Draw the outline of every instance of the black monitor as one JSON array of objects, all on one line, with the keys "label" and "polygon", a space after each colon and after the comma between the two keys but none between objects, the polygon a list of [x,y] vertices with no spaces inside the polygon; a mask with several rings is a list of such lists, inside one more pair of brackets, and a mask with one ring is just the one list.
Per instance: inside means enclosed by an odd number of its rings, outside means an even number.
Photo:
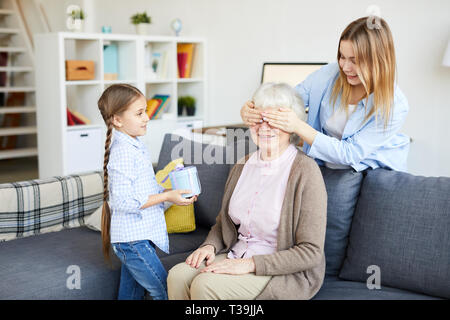
[{"label": "black monitor", "polygon": [[328,63],[321,62],[315,63],[279,63],[267,62],[263,64],[261,83],[270,82],[284,82],[294,87],[303,81],[308,75],[317,70]]}]

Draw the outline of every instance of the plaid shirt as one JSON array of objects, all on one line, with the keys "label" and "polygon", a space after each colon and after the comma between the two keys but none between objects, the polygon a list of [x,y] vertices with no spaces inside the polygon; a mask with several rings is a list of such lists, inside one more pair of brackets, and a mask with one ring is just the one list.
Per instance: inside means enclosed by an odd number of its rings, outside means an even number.
[{"label": "plaid shirt", "polygon": [[109,161],[107,166],[109,181],[109,188],[110,196],[109,203],[111,210],[111,243],[136,241],[141,240],[150,240],[164,252],[169,253],[169,244],[164,212],[164,203],[149,207],[145,209],[140,209],[148,200],[149,195],[161,193],[164,189],[157,183],[151,161],[150,155],[140,138],[135,138],[114,129],[114,138],[111,145]]}]

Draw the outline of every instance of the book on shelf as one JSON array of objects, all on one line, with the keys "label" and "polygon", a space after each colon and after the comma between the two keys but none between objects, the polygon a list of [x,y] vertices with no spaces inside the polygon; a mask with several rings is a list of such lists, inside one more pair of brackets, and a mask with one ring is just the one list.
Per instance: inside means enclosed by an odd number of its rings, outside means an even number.
[{"label": "book on shelf", "polygon": [[79,125],[87,125],[91,123],[91,121],[86,117],[77,111],[67,108],[67,122],[68,126]]},{"label": "book on shelf", "polygon": [[167,50],[160,50],[153,48],[151,44],[146,44],[145,49],[145,80],[149,81],[157,79],[166,79],[168,76],[168,67],[169,61],[168,54]]},{"label": "book on shelf", "polygon": [[166,51],[158,52],[160,51],[156,52],[153,52],[152,55],[152,64],[151,62],[152,69],[158,79],[163,79],[167,78],[168,55]]},{"label": "book on shelf", "polygon": [[118,49],[117,44],[113,43],[108,43],[103,46],[104,73],[104,80],[116,80],[119,78],[118,73],[119,75],[118,64]]},{"label": "book on shelf", "polygon": [[89,119],[79,112],[75,110],[70,109],[68,110],[72,113],[72,117],[76,118],[76,121],[80,121],[85,122],[83,123],[87,125],[91,124],[91,121]]},{"label": "book on shelf", "polygon": [[160,104],[161,104],[162,100],[160,99],[151,99],[147,100],[147,105],[146,112],[150,120],[152,117]]},{"label": "book on shelf", "polygon": [[162,101],[156,112],[154,116],[154,119],[159,119],[164,112],[164,110],[168,105],[170,100],[170,96],[168,95],[155,95],[154,98],[157,99],[161,99]]},{"label": "book on shelf", "polygon": [[177,53],[178,74],[178,77],[181,78],[186,78],[186,67],[187,57],[187,53]]},{"label": "book on shelf", "polygon": [[178,70],[178,74],[179,78],[190,78],[192,74],[192,69],[193,57],[195,46],[193,43],[178,43],[177,46],[177,54]]},{"label": "book on shelf", "polygon": [[170,100],[170,96],[168,95],[163,95],[155,94],[147,103],[147,113],[151,121],[152,120],[159,119],[168,105]]},{"label": "book on shelf", "polygon": [[68,126],[72,126],[76,124],[75,123],[70,112],[68,108],[67,109],[67,124]]}]

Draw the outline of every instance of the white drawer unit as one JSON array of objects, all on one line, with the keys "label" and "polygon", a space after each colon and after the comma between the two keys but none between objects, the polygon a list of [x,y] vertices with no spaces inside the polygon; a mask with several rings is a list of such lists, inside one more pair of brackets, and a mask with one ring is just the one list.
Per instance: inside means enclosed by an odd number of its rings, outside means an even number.
[{"label": "white drawer unit", "polygon": [[202,128],[203,126],[203,120],[185,120],[181,121],[178,121],[177,124],[178,128],[193,129]]},{"label": "white drawer unit", "polygon": [[73,174],[98,170],[102,170],[103,166],[104,150],[104,142],[101,128],[89,128],[91,129],[75,130],[71,130],[66,132],[67,149],[65,154],[66,156],[66,161],[65,174]]}]

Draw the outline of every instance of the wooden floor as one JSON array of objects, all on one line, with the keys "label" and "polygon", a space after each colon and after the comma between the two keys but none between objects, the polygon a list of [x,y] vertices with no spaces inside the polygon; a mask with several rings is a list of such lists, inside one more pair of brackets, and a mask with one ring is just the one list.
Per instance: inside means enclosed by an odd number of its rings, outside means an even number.
[{"label": "wooden floor", "polygon": [[34,179],[38,179],[38,162],[37,157],[27,157],[29,158],[24,158],[10,159],[0,160],[0,183],[5,183],[21,181]]}]

